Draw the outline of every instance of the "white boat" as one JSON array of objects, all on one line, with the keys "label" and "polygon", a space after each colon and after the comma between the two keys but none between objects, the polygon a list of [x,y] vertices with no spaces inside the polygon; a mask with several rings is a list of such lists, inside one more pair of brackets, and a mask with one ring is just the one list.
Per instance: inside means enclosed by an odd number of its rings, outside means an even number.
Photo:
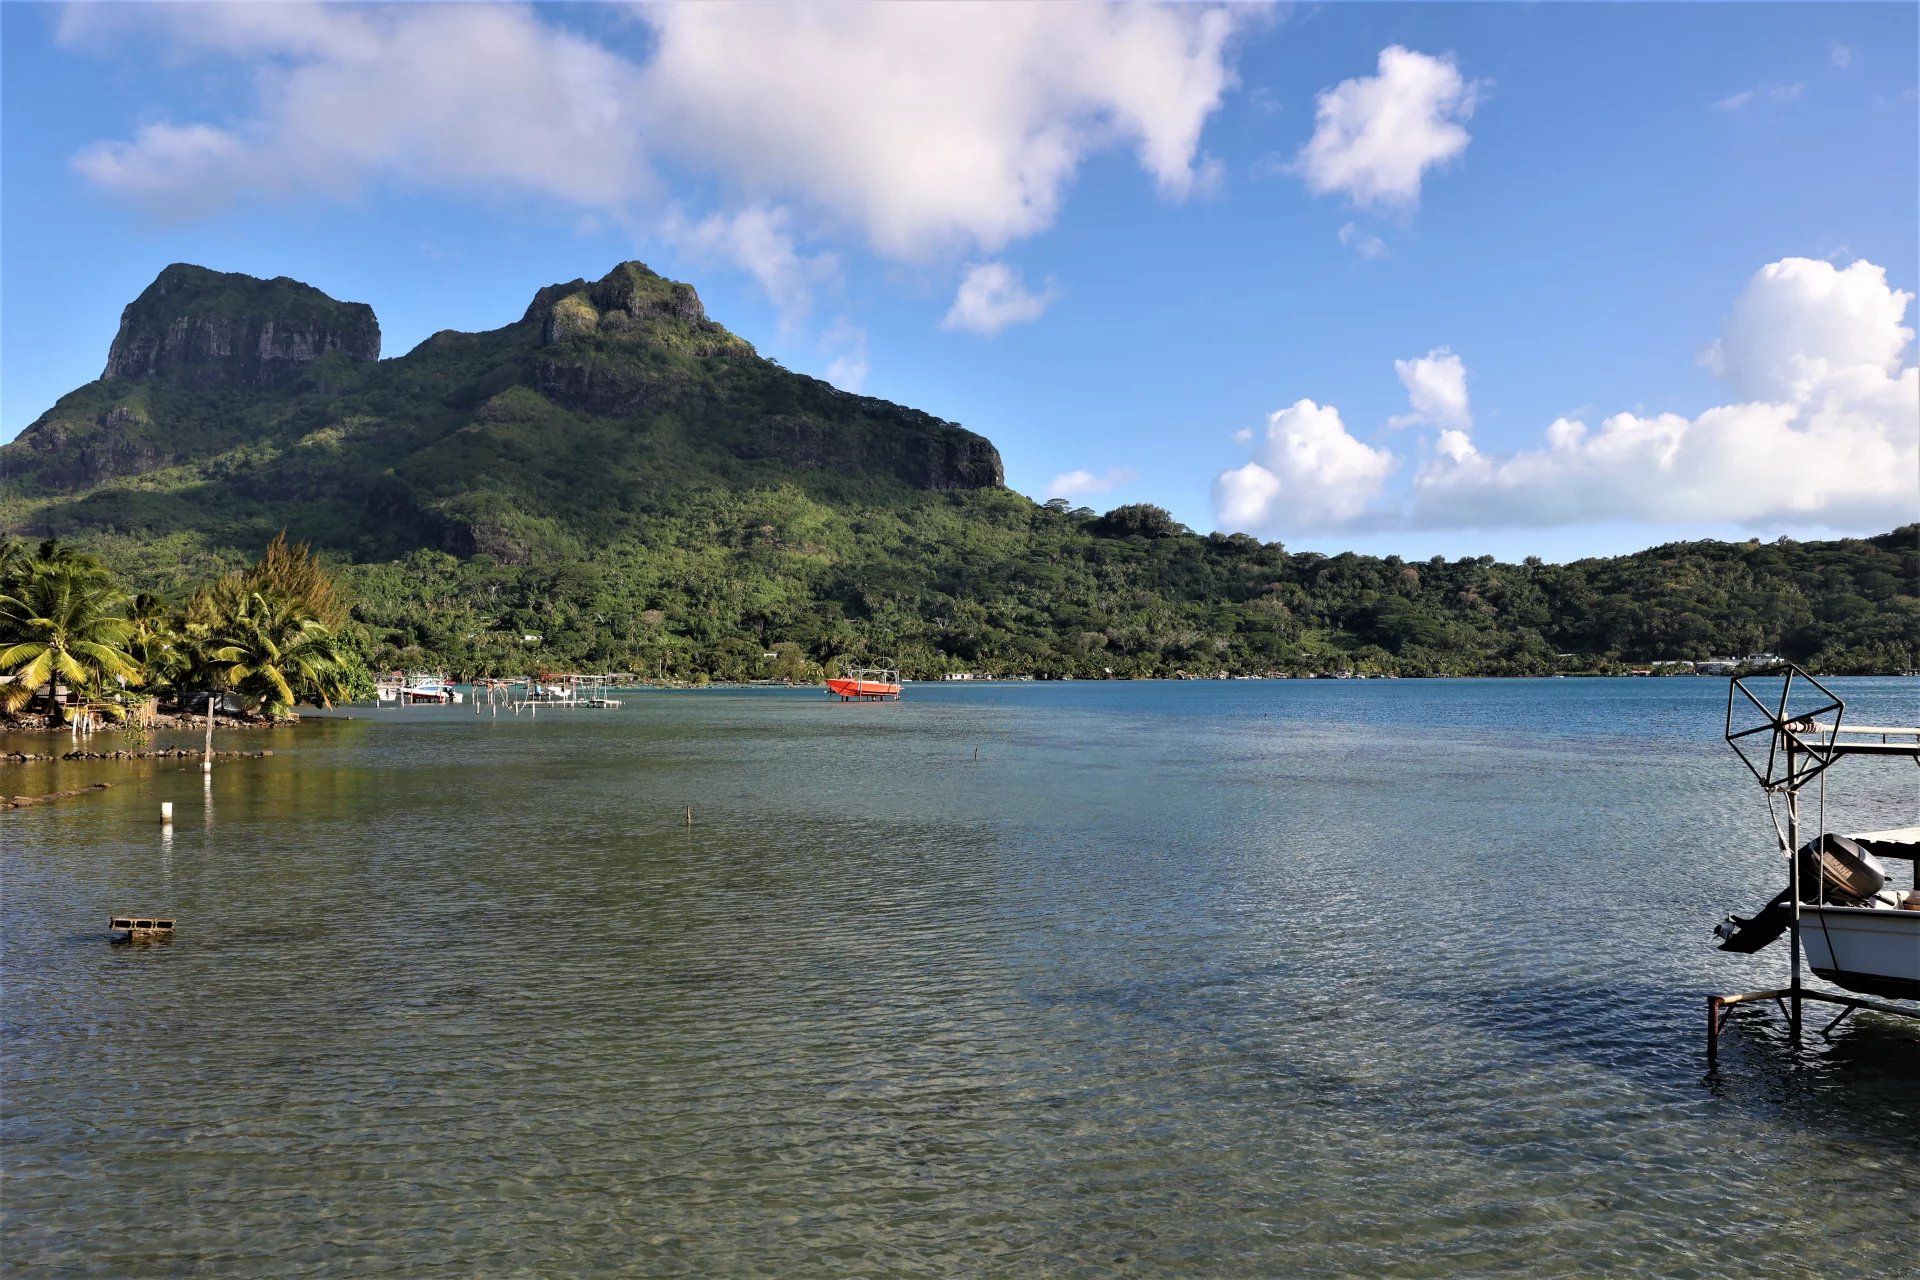
[{"label": "white boat", "polygon": [[1800,936],[1806,960],[1814,974],[1845,989],[1894,998],[1920,999],[1920,906],[1901,908],[1885,905],[1873,907],[1802,906]]},{"label": "white boat", "polygon": [[[1770,814],[1777,798],[1784,800],[1784,815],[1774,814],[1775,829],[1787,866],[1786,887],[1752,917],[1731,916],[1715,929],[1722,951],[1755,953],[1786,934],[1791,952],[1791,985],[1780,991],[1715,998],[1714,1034],[1722,1006],[1759,997],[1792,998],[1797,1023],[1799,1000],[1810,999],[1920,1017],[1920,1011],[1810,992],[1801,985],[1802,958],[1813,974],[1845,990],[1899,1001],[1920,1001],[1920,826],[1851,834],[1822,833],[1802,844],[1801,792],[1806,784],[1843,759],[1883,759],[1910,768],[1920,761],[1920,727],[1846,726],[1842,700],[1796,666],[1765,675],[1735,677],[1730,684],[1726,737],[1767,794]],[[1793,706],[1796,694],[1815,705]],[[1913,870],[1907,875],[1897,871],[1901,861]],[[1736,730],[1737,716],[1751,723]],[[1764,684],[1765,701],[1754,692]]]},{"label": "white boat", "polygon": [[376,681],[376,697],[379,702],[406,705],[459,703],[464,699],[461,694],[444,676],[400,672],[396,671]]}]

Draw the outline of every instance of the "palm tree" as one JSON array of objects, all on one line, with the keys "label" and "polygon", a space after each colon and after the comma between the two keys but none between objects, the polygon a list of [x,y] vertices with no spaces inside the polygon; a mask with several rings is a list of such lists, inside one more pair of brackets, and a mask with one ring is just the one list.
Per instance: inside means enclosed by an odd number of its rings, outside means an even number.
[{"label": "palm tree", "polygon": [[32,568],[34,561],[25,542],[18,537],[10,536],[0,541],[0,594],[10,593],[25,577]]},{"label": "palm tree", "polygon": [[[0,599],[0,671],[12,677],[0,694],[0,706],[11,712],[28,702],[40,688],[62,681],[89,703],[102,698],[111,683],[129,685],[142,683],[140,664],[125,650],[133,628],[124,611],[128,600],[99,568],[83,562],[42,560],[11,579]],[[115,702],[102,702],[109,714],[120,714],[122,708]],[[59,720],[65,716],[56,699],[54,713]]]},{"label": "palm tree", "polygon": [[255,590],[225,601],[224,615],[208,624],[204,651],[207,670],[217,683],[239,694],[254,709],[276,719],[288,713],[303,699],[327,706],[343,692],[344,676],[332,632],[302,607]]},{"label": "palm tree", "polygon": [[190,661],[185,623],[180,613],[163,598],[151,593],[141,593],[133,598],[128,613],[130,628],[127,650],[139,664],[150,688],[176,688]]}]

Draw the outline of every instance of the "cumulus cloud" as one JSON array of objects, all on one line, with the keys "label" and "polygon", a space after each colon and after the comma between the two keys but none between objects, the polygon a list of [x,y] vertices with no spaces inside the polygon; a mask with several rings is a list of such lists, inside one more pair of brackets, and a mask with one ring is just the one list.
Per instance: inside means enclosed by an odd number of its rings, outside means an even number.
[{"label": "cumulus cloud", "polygon": [[1039,318],[1055,299],[1056,292],[1050,280],[1038,294],[1029,289],[1018,270],[1002,262],[987,262],[970,265],[962,279],[953,302],[941,323],[943,329],[967,331],[991,337],[1010,325],[1029,323]]},{"label": "cumulus cloud", "polygon": [[1048,484],[1045,491],[1048,498],[1072,498],[1109,492],[1119,486],[1134,481],[1138,474],[1133,468],[1115,467],[1099,473],[1084,469],[1071,470],[1055,476]]},{"label": "cumulus cloud", "polygon": [[1467,371],[1461,358],[1444,345],[1419,358],[1396,360],[1393,367],[1408,394],[1411,412],[1389,418],[1389,426],[1395,428],[1423,425],[1457,428],[1470,427],[1472,421],[1466,381]]},{"label": "cumulus cloud", "polygon": [[1829,55],[1829,62],[1832,67],[1843,70],[1851,66],[1853,59],[1853,51],[1851,47],[1839,42],[1835,42],[1830,46]]},{"label": "cumulus cloud", "polygon": [[991,6],[708,3],[649,7],[643,11],[658,40],[648,76],[649,114],[683,153],[751,190],[806,199],[860,227],[882,253],[905,259],[952,246],[992,251],[1050,225],[1077,166],[1087,154],[1115,143],[1128,146],[1162,192],[1177,199],[1190,193],[1208,169],[1200,152],[1201,129],[1233,82],[1227,48],[1236,17],[1222,8],[1008,2]]},{"label": "cumulus cloud", "polygon": [[63,20],[62,34],[71,44],[110,39],[128,25],[159,36],[173,52],[242,59],[254,65],[260,100],[257,115],[229,126],[159,122],[126,139],[97,142],[74,157],[75,168],[97,184],[168,212],[212,206],[249,193],[288,195],[316,189],[348,194],[370,178],[506,188],[598,207],[633,201],[648,185],[640,128],[631,108],[640,94],[639,68],[595,43],[550,26],[527,8],[514,6],[344,6],[292,4],[215,6],[74,6]]},{"label": "cumulus cloud", "polygon": [[[1763,266],[1740,291],[1708,360],[1727,380],[1736,398],[1699,414],[1622,412],[1603,419],[1596,429],[1576,417],[1550,423],[1538,445],[1503,454],[1483,451],[1472,436],[1463,365],[1454,380],[1445,347],[1429,354],[1425,370],[1450,370],[1430,380],[1418,360],[1395,362],[1422,424],[1438,428],[1403,498],[1387,502],[1382,483],[1399,458],[1347,436],[1334,409],[1305,401],[1273,417],[1261,457],[1217,478],[1216,513],[1223,526],[1261,532],[1323,528],[1424,528],[1548,527],[1626,519],[1681,526],[1816,527],[1862,532],[1885,529],[1920,516],[1920,369],[1905,361],[1915,333],[1903,323],[1914,294],[1890,287],[1881,267],[1860,260],[1842,269],[1826,261],[1792,258]],[[1326,496],[1303,506],[1301,492]]]},{"label": "cumulus cloud", "polygon": [[1710,357],[1741,399],[1697,415],[1620,413],[1605,419],[1595,431],[1579,420],[1559,419],[1548,428],[1541,446],[1502,457],[1483,455],[1463,430],[1442,433],[1432,458],[1413,479],[1412,520],[1428,526],[1557,525],[1626,518],[1672,524],[1812,525],[1866,530],[1890,527],[1920,515],[1920,372],[1901,358],[1914,333],[1900,323],[1914,295],[1888,287],[1883,269],[1861,260],[1842,270],[1823,260],[1785,259],[1760,269],[1739,295]]},{"label": "cumulus cloud", "polygon": [[1445,433],[1434,460],[1414,478],[1416,524],[1447,527],[1546,526],[1625,519],[1671,524],[1731,523],[1760,526],[1782,523],[1882,529],[1920,515],[1920,461],[1910,424],[1902,431],[1898,416],[1913,417],[1920,384],[1911,368],[1898,380],[1878,375],[1879,385],[1837,386],[1814,404],[1751,403],[1713,408],[1698,416],[1616,414],[1591,433],[1583,422],[1560,419],[1549,428],[1543,447],[1496,459],[1480,454],[1463,432]]},{"label": "cumulus cloud", "polygon": [[1219,475],[1214,489],[1217,516],[1227,529],[1254,531],[1273,528],[1284,522],[1291,529],[1332,527],[1358,518],[1379,493],[1397,461],[1390,451],[1370,447],[1348,433],[1336,408],[1306,399],[1270,414],[1254,461]]},{"label": "cumulus cloud", "polygon": [[1317,95],[1315,131],[1295,161],[1295,167],[1315,194],[1341,193],[1357,205],[1414,205],[1418,200],[1425,172],[1456,160],[1471,142],[1466,126],[1486,88],[1484,82],[1466,80],[1449,57],[1435,57],[1392,44],[1379,53],[1377,75],[1349,79]]},{"label": "cumulus cloud", "polygon": [[1898,373],[1904,351],[1916,334],[1900,323],[1915,295],[1889,287],[1884,268],[1860,259],[1843,269],[1823,260],[1790,258],[1766,265],[1750,279],[1737,298],[1719,339],[1706,351],[1706,364],[1728,379],[1737,395],[1753,399],[1804,400],[1816,384],[1838,371],[1863,365],[1887,374]]},{"label": "cumulus cloud", "polygon": [[[249,74],[257,102],[237,120],[160,123],[85,147],[72,162],[91,182],[169,216],[196,215],[247,196],[347,196],[374,180],[528,193],[665,235],[753,275],[789,318],[803,314],[830,260],[797,247],[797,219],[818,234],[849,229],[889,258],[921,260],[940,253],[993,253],[1052,224],[1082,161],[1103,150],[1127,149],[1164,197],[1183,199],[1220,172],[1200,147],[1202,130],[1234,82],[1229,44],[1247,12],[1224,6],[1014,3],[979,6],[714,3],[637,6],[650,38],[644,51],[621,52],[526,4],[346,6],[307,3],[74,7],[63,14],[62,37],[78,47],[137,37],[143,56],[232,63]],[[713,183],[720,212],[700,216],[664,202],[659,174],[667,157]],[[1008,297],[1001,324],[1024,320],[1045,295]]]}]

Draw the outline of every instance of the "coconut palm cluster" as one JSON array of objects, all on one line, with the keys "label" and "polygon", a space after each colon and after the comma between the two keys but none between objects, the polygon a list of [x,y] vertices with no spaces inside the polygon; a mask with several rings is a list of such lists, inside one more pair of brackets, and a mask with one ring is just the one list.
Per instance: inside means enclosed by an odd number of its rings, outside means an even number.
[{"label": "coconut palm cluster", "polygon": [[149,593],[129,594],[100,559],[53,539],[34,546],[13,538],[0,545],[0,713],[12,715],[43,707],[56,725],[78,715],[125,719],[136,709],[170,706],[183,710],[236,700],[251,716],[285,719],[302,703],[326,706],[359,693],[371,682],[350,631],[349,608],[338,586],[304,543],[291,544],[278,535],[252,567],[232,571],[176,601]]}]

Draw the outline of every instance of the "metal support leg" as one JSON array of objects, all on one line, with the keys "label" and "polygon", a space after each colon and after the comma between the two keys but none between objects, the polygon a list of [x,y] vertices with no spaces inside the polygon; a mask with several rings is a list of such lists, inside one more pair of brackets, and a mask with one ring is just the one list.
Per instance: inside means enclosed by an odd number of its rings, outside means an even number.
[{"label": "metal support leg", "polygon": [[1842,1012],[1824,1027],[1820,1033],[1823,1039],[1830,1039],[1833,1031],[1844,1021],[1854,1013],[1859,1006],[1850,1004],[1844,1008]]}]

